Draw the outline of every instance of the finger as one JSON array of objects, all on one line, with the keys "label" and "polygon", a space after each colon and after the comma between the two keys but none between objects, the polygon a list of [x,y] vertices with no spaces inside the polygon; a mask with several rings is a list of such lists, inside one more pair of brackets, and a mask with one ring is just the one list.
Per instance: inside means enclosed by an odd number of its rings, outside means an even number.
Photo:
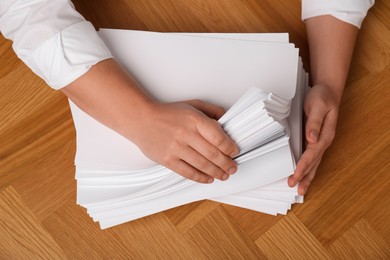
[{"label": "finger", "polygon": [[201,136],[191,138],[191,142],[188,144],[195,150],[199,153],[205,158],[206,158],[213,163],[217,167],[225,173],[230,174],[228,175],[234,174],[237,170],[237,165],[236,163],[231,157],[224,154],[221,151],[211,144]]},{"label": "finger", "polygon": [[304,177],[308,170],[314,162],[315,160],[315,152],[311,149],[307,149],[302,155],[298,163],[290,181],[289,182],[290,186],[294,186]]},{"label": "finger", "polygon": [[322,145],[324,150],[330,146],[335,136],[336,130],[337,121],[338,113],[336,110],[330,110],[327,114],[324,120],[320,136],[320,140],[319,141]]},{"label": "finger", "polygon": [[222,117],[225,112],[226,112],[224,108],[215,105],[198,99],[192,99],[194,100],[189,100],[184,102],[190,105],[199,110],[205,114],[209,117],[217,120]]},{"label": "finger", "polygon": [[298,191],[299,195],[305,195],[311,183],[315,176],[317,170],[320,163],[320,161],[318,161],[312,169],[300,182],[298,186]]},{"label": "finger", "polygon": [[227,180],[230,176],[226,173],[220,168],[212,162],[206,158],[204,157],[192,148],[190,147],[186,147],[188,148],[183,149],[181,155],[181,159],[187,163],[201,172],[218,179],[221,180]]},{"label": "finger", "polygon": [[308,168],[307,167],[304,171],[299,177],[295,176],[295,171],[293,175],[289,176],[288,180],[288,184],[290,187],[294,187],[298,184],[301,185],[301,182],[310,174],[314,171],[315,172],[317,168],[321,161],[321,158],[317,158]]},{"label": "finger", "polygon": [[324,149],[321,144],[310,144],[302,155],[300,159],[294,172],[294,174],[289,177],[288,182],[289,186],[293,187],[294,186],[306,176],[315,166],[321,160]]},{"label": "finger", "polygon": [[237,145],[234,142],[223,130],[217,121],[206,118],[208,120],[203,120],[197,125],[197,129],[201,136],[223,153],[228,156],[235,157],[239,152]]},{"label": "finger", "polygon": [[178,160],[171,164],[166,166],[175,172],[188,179],[201,183],[212,183],[214,180],[214,178],[203,173],[197,169],[193,167],[186,162],[182,160]]},{"label": "finger", "polygon": [[306,131],[306,140],[310,143],[315,143],[318,141],[324,119],[328,111],[325,106],[318,105],[312,106],[306,109],[307,113]]},{"label": "finger", "polygon": [[325,147],[323,144],[318,143],[314,145],[310,145],[308,150],[306,151],[312,155],[311,160],[311,161],[307,163],[303,176],[302,175],[300,179],[300,180],[311,171],[313,167],[317,164],[318,161],[322,161],[321,160],[326,148]]}]

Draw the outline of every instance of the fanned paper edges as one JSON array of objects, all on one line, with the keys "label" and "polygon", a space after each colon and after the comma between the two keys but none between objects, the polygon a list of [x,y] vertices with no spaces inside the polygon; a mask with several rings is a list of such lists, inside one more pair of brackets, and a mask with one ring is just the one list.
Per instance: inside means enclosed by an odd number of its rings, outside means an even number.
[{"label": "fanned paper edges", "polygon": [[257,88],[253,87],[246,92],[225,114],[219,121],[224,131],[235,141],[241,153],[235,159],[239,164],[258,156],[267,148],[266,144],[284,136],[288,141],[287,124],[286,118],[289,116],[291,101],[284,100],[271,93],[269,94]]},{"label": "fanned paper edges", "polygon": [[[247,208],[257,210],[269,214],[286,214],[292,203],[303,201],[303,197],[297,195],[296,188],[285,189],[286,175],[281,181],[279,176],[263,179],[249,176],[244,185],[234,182],[243,179],[233,176],[226,182],[216,181],[211,184],[200,184],[187,179],[162,166],[157,166],[149,169],[134,171],[118,171],[114,172],[79,170],[76,178],[78,188],[77,203],[88,209],[88,213],[95,221],[99,221],[102,228],[106,228],[152,214],[160,211],[202,199],[209,199],[243,207],[248,204]],[[285,100],[271,93],[266,93],[254,87],[248,90],[226,113],[219,121],[224,130],[231,136],[240,149],[240,153],[235,159],[239,166],[238,176],[247,169],[241,172],[241,168],[250,162],[269,154],[273,151],[285,148],[290,149],[288,129],[286,119],[289,115],[291,101]],[[263,190],[257,188],[276,181],[273,188],[267,187]],[[276,210],[279,204],[273,200],[280,198],[280,210]],[[270,173],[257,172],[251,175],[265,175]],[[232,189],[228,188],[236,186],[237,193],[232,194]],[[213,185],[218,192],[209,192]],[[209,188],[202,192],[201,186]],[[291,156],[290,161],[294,166],[294,160]],[[192,196],[197,189],[198,196]],[[228,184],[224,193],[224,184]],[[248,186],[248,182],[253,184]],[[272,196],[272,200],[268,199]]]}]

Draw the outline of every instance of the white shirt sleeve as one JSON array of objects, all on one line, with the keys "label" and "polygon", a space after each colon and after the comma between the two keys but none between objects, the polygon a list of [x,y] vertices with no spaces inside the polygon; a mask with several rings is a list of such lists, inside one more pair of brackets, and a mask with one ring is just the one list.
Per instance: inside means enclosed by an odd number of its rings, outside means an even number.
[{"label": "white shirt sleeve", "polygon": [[323,15],[331,15],[343,21],[351,24],[357,26],[359,29],[368,11],[374,4],[375,0],[302,0],[302,21],[312,17]]},{"label": "white shirt sleeve", "polygon": [[24,62],[38,75],[46,81],[48,85],[55,89],[59,89],[67,85],[85,73],[95,64],[102,60],[112,57],[111,53],[97,34],[91,23],[86,21],[74,8],[73,4],[67,0],[0,0],[0,32],[7,38],[13,41],[13,48],[20,59]]}]

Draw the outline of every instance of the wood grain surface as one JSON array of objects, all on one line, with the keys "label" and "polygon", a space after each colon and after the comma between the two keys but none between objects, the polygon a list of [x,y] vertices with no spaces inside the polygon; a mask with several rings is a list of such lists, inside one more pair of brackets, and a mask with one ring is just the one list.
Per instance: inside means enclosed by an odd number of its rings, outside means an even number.
[{"label": "wood grain surface", "polygon": [[[61,91],[54,91],[28,69],[14,54],[10,42],[0,35],[0,259],[257,259],[390,259],[390,53],[390,1],[377,0],[360,31],[340,112],[337,134],[333,144],[325,155],[303,205],[294,205],[289,215],[276,217],[209,201],[200,201],[102,231],[75,202],[74,160],[75,148],[75,132],[67,101]],[[305,68],[309,69],[308,50],[304,25],[300,18],[300,1],[266,0],[222,0],[218,1],[196,0],[94,0],[74,0],[75,6],[97,29],[102,27],[169,32],[289,32],[291,41],[300,49]]]}]

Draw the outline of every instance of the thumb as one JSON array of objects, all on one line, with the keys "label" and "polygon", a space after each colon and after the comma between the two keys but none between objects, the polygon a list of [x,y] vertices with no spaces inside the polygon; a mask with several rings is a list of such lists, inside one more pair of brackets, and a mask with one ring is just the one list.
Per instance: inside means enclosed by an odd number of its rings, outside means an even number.
[{"label": "thumb", "polygon": [[325,117],[328,111],[323,107],[314,106],[309,108],[307,114],[306,112],[307,117],[306,128],[305,130],[306,134],[306,138],[309,143],[317,143],[318,141],[321,130],[324,120]]}]

